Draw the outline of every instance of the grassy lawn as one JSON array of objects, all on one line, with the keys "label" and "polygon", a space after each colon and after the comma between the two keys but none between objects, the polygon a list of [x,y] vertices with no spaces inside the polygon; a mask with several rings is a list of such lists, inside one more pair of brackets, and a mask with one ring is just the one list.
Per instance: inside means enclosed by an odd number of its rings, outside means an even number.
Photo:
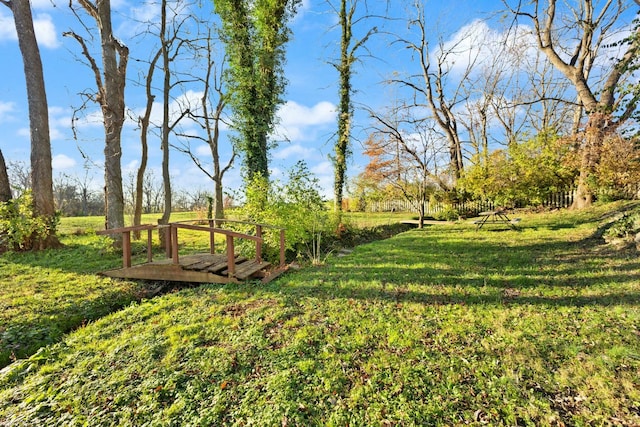
[{"label": "grassy lawn", "polygon": [[[588,211],[522,215],[520,232],[490,226],[477,232],[471,223],[435,225],[355,248],[350,255],[330,258],[325,266],[294,271],[269,284],[209,285],[186,289],[136,303],[117,303],[125,308],[105,317],[87,317],[88,323],[27,358],[12,363],[0,375],[0,425],[419,425],[640,425],[640,260],[635,250],[617,250],[596,238],[611,212],[625,205],[598,206]],[[77,312],[86,316],[114,295],[135,295],[140,285],[97,278],[92,273],[120,261],[96,237],[68,235],[65,239],[82,241],[65,252],[1,256],[0,269],[3,336],[16,325],[47,324]],[[6,316],[7,309],[20,315]]]}]

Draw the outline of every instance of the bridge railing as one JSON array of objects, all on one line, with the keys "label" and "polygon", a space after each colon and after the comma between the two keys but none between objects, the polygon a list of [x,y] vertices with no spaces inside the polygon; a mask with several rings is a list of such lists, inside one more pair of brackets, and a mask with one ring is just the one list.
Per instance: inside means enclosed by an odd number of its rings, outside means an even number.
[{"label": "bridge railing", "polygon": [[[285,232],[283,228],[265,224],[223,219],[211,219],[207,220],[191,220],[175,222],[164,225],[157,225],[149,224],[97,231],[96,234],[105,235],[122,234],[123,268],[132,267],[131,232],[147,231],[147,260],[150,264],[153,260],[152,251],[152,232],[157,229],[165,229],[166,254],[167,258],[171,258],[173,264],[179,265],[179,254],[178,229],[200,231],[209,233],[210,254],[215,254],[216,234],[225,236],[226,250],[229,276],[235,275],[235,239],[243,239],[255,241],[255,255],[257,261],[262,262],[263,245],[264,241],[263,234],[264,229],[271,228],[279,231],[279,257],[280,267],[285,266]],[[234,223],[248,225],[255,227],[255,235],[243,233],[220,227],[225,223]]]}]

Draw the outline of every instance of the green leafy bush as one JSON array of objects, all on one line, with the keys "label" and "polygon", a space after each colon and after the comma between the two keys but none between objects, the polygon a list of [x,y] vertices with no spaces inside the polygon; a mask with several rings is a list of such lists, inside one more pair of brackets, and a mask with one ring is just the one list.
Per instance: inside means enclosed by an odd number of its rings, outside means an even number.
[{"label": "green leafy bush", "polygon": [[567,142],[552,134],[542,133],[535,137],[523,142],[514,142],[505,150],[495,150],[483,160],[476,158],[475,164],[466,170],[464,176],[459,182],[460,189],[468,193],[477,200],[492,200],[496,205],[503,206],[530,205],[539,205],[551,194],[572,186],[576,173],[576,169],[567,163],[571,147]]},{"label": "green leafy bush", "polygon": [[58,223],[59,217],[57,216],[51,219],[34,215],[33,200],[31,191],[26,191],[19,197],[6,202],[0,203],[0,248],[19,250],[27,250],[32,249],[34,241],[45,238],[49,234],[56,229]]},{"label": "green leafy bush", "polygon": [[[285,228],[286,240],[286,248],[290,257],[299,257],[304,256],[317,257],[318,240],[322,241],[322,235],[331,229],[331,222],[321,194],[318,179],[310,172],[304,162],[300,160],[289,172],[287,183],[271,182],[258,175],[249,182],[245,190],[245,202],[239,211],[240,215],[251,221]],[[279,243],[279,233],[275,230],[266,229],[264,236],[266,244],[264,250],[264,257],[272,261],[277,258]]]},{"label": "green leafy bush", "polygon": [[436,220],[450,221],[454,221],[458,219],[460,215],[458,210],[451,206],[445,206],[443,209],[433,214],[433,218]]},{"label": "green leafy bush", "polygon": [[637,213],[632,213],[623,215],[620,219],[614,222],[608,229],[606,233],[606,237],[611,238],[627,238],[632,235],[636,233],[640,228],[640,212],[635,212]]}]

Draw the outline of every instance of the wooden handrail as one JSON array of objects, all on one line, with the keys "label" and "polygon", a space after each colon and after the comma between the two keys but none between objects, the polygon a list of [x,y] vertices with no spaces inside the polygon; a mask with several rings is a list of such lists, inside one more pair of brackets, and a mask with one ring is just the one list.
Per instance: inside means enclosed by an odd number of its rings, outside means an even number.
[{"label": "wooden handrail", "polygon": [[[190,220],[174,222],[162,225],[148,224],[96,231],[98,235],[123,234],[123,268],[131,268],[131,232],[147,230],[147,255],[148,263],[152,262],[152,231],[156,229],[165,229],[167,233],[167,257],[172,258],[173,264],[179,264],[178,243],[178,229],[210,232],[210,253],[215,253],[215,232],[226,236],[228,267],[229,277],[233,277],[235,273],[235,246],[234,239],[238,238],[256,241],[256,260],[262,263],[263,228],[280,229],[280,267],[285,265],[285,228],[264,224],[260,224],[243,221],[220,219],[206,220],[210,226],[195,225],[190,223],[204,220]],[[255,236],[217,227],[221,222],[227,222],[254,225],[257,231]]]},{"label": "wooden handrail", "polygon": [[257,241],[263,239],[260,237],[254,236],[226,229],[206,227],[203,226],[187,224],[183,222],[177,223],[170,223],[169,225],[173,227],[181,228],[185,229],[201,231],[210,231],[239,238],[244,238]]},{"label": "wooden handrail", "polygon": [[132,226],[113,229],[109,229],[96,231],[96,235],[101,235],[122,234],[123,264],[123,268],[127,268],[131,267],[131,231],[140,231],[147,230],[147,260],[149,263],[153,261],[152,254],[152,232],[157,226],[150,224],[145,224],[143,225]]}]

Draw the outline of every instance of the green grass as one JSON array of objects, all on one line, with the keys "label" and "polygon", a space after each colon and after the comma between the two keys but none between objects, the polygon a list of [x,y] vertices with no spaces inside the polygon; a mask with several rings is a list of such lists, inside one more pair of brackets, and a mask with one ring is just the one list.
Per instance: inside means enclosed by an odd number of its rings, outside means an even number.
[{"label": "green grass", "polygon": [[[493,227],[476,231],[471,223],[430,226],[356,248],[349,256],[330,258],[326,266],[292,272],[269,284],[207,285],[183,290],[135,304],[81,327],[28,359],[12,363],[0,376],[0,425],[556,425],[639,425],[640,421],[640,265],[636,250],[615,250],[598,240],[611,210],[629,206],[620,204],[596,207],[584,212],[561,211],[543,215],[522,215],[520,232]],[[46,273],[53,267],[39,267],[39,259],[17,260],[15,255],[0,261],[36,268],[34,278]],[[80,275],[84,268],[73,266],[66,269]],[[81,246],[88,254],[102,249]],[[70,287],[70,278],[56,286]]]},{"label": "green grass", "polygon": [[104,239],[93,236],[68,236],[62,240],[67,244],[64,249],[39,252],[19,253],[8,253],[0,256],[0,367],[4,366],[14,358],[22,358],[30,355],[44,345],[59,341],[64,334],[89,321],[97,319],[142,297],[145,292],[145,284],[123,281],[115,281],[97,276],[96,272],[117,266],[122,257],[110,249]]}]

